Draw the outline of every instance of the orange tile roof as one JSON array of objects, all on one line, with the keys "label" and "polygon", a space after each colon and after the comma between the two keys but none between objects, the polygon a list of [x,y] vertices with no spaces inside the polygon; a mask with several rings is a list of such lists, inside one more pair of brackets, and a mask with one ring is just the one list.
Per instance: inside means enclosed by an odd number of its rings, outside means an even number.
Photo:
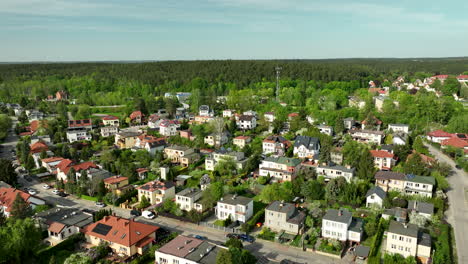
[{"label": "orange tile roof", "polygon": [[246,140],[251,138],[248,136],[239,136],[235,137],[235,139],[239,139]]},{"label": "orange tile roof", "polygon": [[446,132],[442,130],[434,130],[436,131],[429,132],[428,135],[432,137],[452,137],[453,134]]},{"label": "orange tile roof", "polygon": [[[63,172],[65,173],[69,173],[68,172],[67,168],[72,164],[72,161],[69,159],[64,159],[57,165],[57,169],[58,169]],[[66,172],[64,171],[67,170]]]},{"label": "orange tile roof", "polygon": [[27,202],[31,195],[23,191],[19,190],[15,188],[9,188],[1,187],[0,190],[0,205],[6,207],[5,211],[9,213],[17,194],[21,194],[19,195]]},{"label": "orange tile roof", "polygon": [[45,163],[49,163],[63,160],[65,158],[59,157],[49,157],[51,158],[47,158],[40,160]]},{"label": "orange tile roof", "polygon": [[31,145],[30,148],[30,152],[33,153],[38,153],[40,152],[49,150],[49,149],[46,143],[42,141],[37,141],[37,142]]},{"label": "orange tile roof", "polygon": [[455,136],[454,137],[447,139],[443,140],[441,143],[441,145],[446,146],[450,146],[458,148],[463,148],[468,147],[468,142],[459,138]]},{"label": "orange tile roof", "polygon": [[168,181],[169,182],[164,182],[156,180],[154,181],[152,181],[138,187],[137,189],[146,191],[153,192],[157,190],[165,190],[173,187],[174,185],[172,182]]},{"label": "orange tile roof", "polygon": [[143,115],[141,111],[135,111],[130,114],[130,119],[132,119],[132,120],[137,118],[138,117],[142,117]]},{"label": "orange tile roof", "polygon": [[106,183],[109,184],[113,184],[127,180],[129,179],[127,177],[119,176],[113,176],[108,178],[107,178],[103,180],[105,184]]},{"label": "orange tile roof", "polygon": [[395,156],[394,154],[387,151],[379,150],[370,150],[371,153],[373,157],[384,158],[394,158]]},{"label": "orange tile roof", "polygon": [[65,225],[61,223],[56,222],[52,222],[49,227],[48,229],[50,232],[59,233],[63,230],[64,227],[65,229]]},{"label": "orange tile roof", "polygon": [[[99,221],[91,224],[85,227],[83,232],[86,235],[97,237],[107,241],[111,242],[128,247],[137,244],[140,246],[143,246],[148,243],[148,236],[156,232],[159,228],[159,227],[130,220],[114,216],[107,216]],[[109,230],[106,232],[100,232],[97,230],[101,228]],[[94,229],[97,227],[98,225],[98,229]]]}]

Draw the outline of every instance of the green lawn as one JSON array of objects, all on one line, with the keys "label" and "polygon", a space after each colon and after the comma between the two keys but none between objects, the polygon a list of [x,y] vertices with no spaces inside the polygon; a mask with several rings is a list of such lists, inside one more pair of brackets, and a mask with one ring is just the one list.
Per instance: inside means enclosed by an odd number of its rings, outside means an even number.
[{"label": "green lawn", "polygon": [[81,198],[87,200],[97,202],[98,200],[98,198],[97,197],[93,197],[85,195],[81,195]]}]

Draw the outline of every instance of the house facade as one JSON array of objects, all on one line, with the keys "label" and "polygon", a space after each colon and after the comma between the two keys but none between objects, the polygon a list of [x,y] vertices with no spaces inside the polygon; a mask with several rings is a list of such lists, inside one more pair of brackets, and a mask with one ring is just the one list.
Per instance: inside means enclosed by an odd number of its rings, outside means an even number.
[{"label": "house facade", "polygon": [[285,203],[278,201],[273,201],[265,210],[265,219],[264,226],[270,228],[272,231],[277,232],[285,231],[287,233],[295,235],[301,234],[303,231],[305,216],[303,212],[298,211],[294,204],[289,203]]},{"label": "house facade", "polygon": [[316,170],[318,175],[324,177],[328,180],[340,177],[344,177],[348,183],[351,182],[355,174],[355,168],[351,168],[350,166],[345,166],[330,164],[328,165],[322,164],[318,166]]},{"label": "house facade", "polygon": [[295,177],[295,172],[301,162],[302,161],[296,158],[276,157],[267,157],[263,160],[262,160],[259,166],[259,176],[269,176],[273,178],[277,181],[282,181],[280,182],[288,181],[292,181]]},{"label": "house facade", "polygon": [[384,132],[380,131],[366,130],[350,130],[349,132],[352,138],[357,141],[359,142],[368,143],[373,143],[379,145],[380,145],[384,137]]},{"label": "house facade", "polygon": [[159,123],[159,133],[163,136],[175,136],[178,134],[177,130],[180,126],[179,122],[176,120],[165,120]]},{"label": "house facade", "polygon": [[229,138],[228,137],[228,133],[226,132],[222,132],[221,135],[213,133],[204,137],[204,143],[210,146],[221,146],[228,143]]},{"label": "house facade", "polygon": [[255,116],[251,115],[245,115],[246,114],[239,116],[239,117],[236,122],[238,128],[242,130],[250,130],[255,129],[257,125],[257,121]]},{"label": "house facade", "polygon": [[389,171],[378,171],[375,175],[376,185],[380,187],[387,192],[390,190],[396,190],[408,195],[419,195],[427,197],[432,197],[432,194],[435,183],[435,178],[428,176],[419,176],[415,175]]},{"label": "house facade", "polygon": [[410,256],[416,257],[422,263],[428,263],[431,255],[431,239],[430,235],[419,230],[419,229],[416,225],[391,221],[389,228],[387,232],[387,241],[385,251],[391,254],[399,254],[406,258]]},{"label": "house facade", "polygon": [[100,128],[100,132],[102,137],[107,137],[116,135],[119,131],[119,128],[116,126],[105,126]]},{"label": "house facade", "polygon": [[230,160],[234,161],[238,170],[242,170],[244,166],[247,161],[243,152],[228,151],[224,149],[219,149],[221,150],[217,150],[209,155],[209,156],[205,158],[205,169],[210,171],[214,171],[217,164],[221,161],[225,161]]},{"label": "house facade", "polygon": [[282,156],[286,153],[287,149],[291,146],[291,143],[283,137],[282,136],[272,135],[263,140],[262,145],[262,153],[266,155],[269,154],[275,155]]},{"label": "house facade", "polygon": [[155,251],[155,264],[207,264],[216,263],[217,256],[221,248],[215,244],[192,237],[180,235]]},{"label": "house facade", "polygon": [[394,132],[403,132],[407,134],[409,133],[409,125],[405,124],[389,124],[388,126],[388,130],[390,130]]},{"label": "house facade", "polygon": [[383,206],[384,199],[386,198],[386,193],[383,189],[378,186],[376,186],[368,190],[368,192],[366,194],[366,207],[373,207],[382,208]]},{"label": "house facade", "polygon": [[296,155],[300,158],[305,158],[312,159],[317,155],[319,154],[320,146],[319,139],[317,138],[305,136],[297,136],[294,142],[294,152],[293,150],[294,155]]},{"label": "house facade", "polygon": [[110,126],[119,127],[120,123],[119,118],[115,116],[108,115],[108,116],[103,117],[102,120],[104,126]]},{"label": "house facade", "polygon": [[181,210],[187,211],[195,210],[199,212],[203,212],[203,206],[200,202],[200,200],[202,196],[202,192],[200,189],[192,188],[187,188],[175,194],[175,201]]},{"label": "house facade", "polygon": [[335,239],[341,241],[345,241],[360,242],[363,234],[363,230],[362,221],[353,218],[351,212],[345,209],[328,209],[327,212],[322,219],[322,237],[327,238]]},{"label": "house facade", "polygon": [[140,132],[132,131],[123,131],[115,135],[115,144],[118,148],[123,149],[130,149],[134,147],[137,141],[138,136],[142,135],[141,134]]},{"label": "house facade", "polygon": [[215,212],[217,219],[221,220],[225,220],[229,218],[233,221],[238,221],[244,223],[252,217],[253,213],[253,199],[241,196],[234,195],[228,194],[221,198],[221,200],[217,202],[217,206],[215,208]]},{"label": "house facade", "polygon": [[393,153],[383,150],[370,150],[370,152],[373,158],[375,167],[376,167],[381,170],[389,170],[396,165],[396,157]]},{"label": "house facade", "polygon": [[152,181],[138,187],[137,186],[138,194],[138,201],[142,202],[141,201],[144,195],[151,204],[158,204],[163,202],[168,199],[171,199],[175,197],[175,187],[173,183],[168,181],[167,182],[157,181]]},{"label": "house facade", "polygon": [[251,138],[248,136],[238,136],[233,139],[233,144],[237,146],[242,149],[243,148],[249,143],[251,142]]},{"label": "house facade", "polygon": [[76,129],[72,130],[67,130],[66,133],[67,141],[70,143],[83,140],[91,140],[92,137],[91,136],[86,129]]}]

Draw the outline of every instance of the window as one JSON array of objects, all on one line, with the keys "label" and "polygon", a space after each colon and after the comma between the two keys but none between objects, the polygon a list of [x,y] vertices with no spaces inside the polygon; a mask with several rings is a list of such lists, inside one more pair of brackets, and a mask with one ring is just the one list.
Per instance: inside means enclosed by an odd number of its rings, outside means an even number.
[{"label": "window", "polygon": [[399,240],[402,241],[404,241],[404,237],[403,236],[399,236]]},{"label": "window", "polygon": [[179,264],[179,260],[177,259],[173,259],[173,264]]},{"label": "window", "polygon": [[412,238],[411,240],[411,238],[407,238],[406,241],[407,242],[411,243]]},{"label": "window", "polygon": [[392,249],[396,249],[396,245],[394,244],[392,244],[391,247]]},{"label": "window", "polygon": [[394,233],[392,236],[392,239],[396,240],[397,238],[397,237]]}]

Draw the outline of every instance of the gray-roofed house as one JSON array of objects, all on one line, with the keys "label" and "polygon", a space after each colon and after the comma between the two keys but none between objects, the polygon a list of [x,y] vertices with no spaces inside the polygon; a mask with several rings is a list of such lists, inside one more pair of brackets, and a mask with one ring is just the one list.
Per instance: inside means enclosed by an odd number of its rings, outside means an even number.
[{"label": "gray-roofed house", "polygon": [[295,156],[296,155],[300,158],[306,158],[310,159],[314,158],[314,156],[319,154],[320,146],[319,139],[315,137],[301,136],[297,136],[294,142],[294,148],[293,152]]},{"label": "gray-roofed house", "polygon": [[416,257],[420,262],[425,264],[430,261],[431,249],[431,237],[427,234],[422,232],[416,225],[396,222],[397,221],[391,221],[387,234],[386,252],[392,254],[399,254],[406,258],[410,256]]},{"label": "gray-roofed house", "polygon": [[407,221],[408,215],[407,211],[405,208],[395,207],[396,208],[387,209],[386,208],[382,214],[382,218],[383,218],[387,220],[392,219],[394,218],[396,221],[404,223]]},{"label": "gray-roofed house", "polygon": [[61,242],[67,238],[72,235],[80,232],[82,228],[93,222],[93,218],[92,214],[86,213],[82,211],[76,209],[60,208],[54,208],[42,212],[35,215],[34,217],[38,222],[41,226],[47,228],[48,234],[48,238],[45,239],[53,246]]},{"label": "gray-roofed house", "polygon": [[380,208],[382,208],[383,204],[383,202],[386,196],[386,192],[381,188],[378,186],[372,187],[374,188],[369,189],[366,195],[366,207],[370,207],[372,206]]},{"label": "gray-roofed house", "polygon": [[220,161],[224,161],[231,160],[235,162],[237,169],[241,170],[244,167],[247,160],[245,157],[244,152],[239,152],[227,150],[223,148],[220,149],[210,154],[205,160],[205,166],[206,170],[213,171],[214,171],[216,166]]},{"label": "gray-roofed house", "polygon": [[207,264],[216,263],[216,257],[219,251],[222,247],[215,244],[192,237],[184,236],[185,235],[180,235],[157,250],[155,252],[155,263],[162,264],[171,264],[176,263],[183,264],[187,263],[194,264]]},{"label": "gray-roofed house", "polygon": [[423,202],[414,200],[410,200],[408,203],[408,210],[412,212],[416,212],[416,213],[429,219],[431,218],[434,212],[434,205],[430,203]]},{"label": "gray-roofed house", "polygon": [[245,223],[250,219],[253,214],[253,199],[241,196],[234,195],[228,194],[223,197],[217,202],[217,206],[215,208],[215,213],[218,220],[224,220],[229,218],[233,221],[237,221]]},{"label": "gray-roofed house", "polygon": [[330,164],[328,165],[322,164],[317,167],[317,172],[319,176],[323,176],[324,177],[328,180],[335,178],[342,177],[344,177],[348,183],[351,182],[351,181],[354,176],[355,172],[355,168],[351,168],[350,166],[345,166]]},{"label": "gray-roofed house", "polygon": [[192,188],[186,188],[176,194],[175,199],[176,204],[181,208],[179,209],[186,211],[190,211],[193,209],[199,212],[203,212],[203,205],[197,201],[201,200],[202,192],[200,189]]},{"label": "gray-roofed house", "polygon": [[278,201],[273,201],[265,210],[265,219],[264,226],[267,227],[276,232],[280,232],[283,231],[290,234],[296,235],[302,233],[304,224],[305,214],[297,209],[294,204],[290,203],[285,203]]},{"label": "gray-roofed house", "polygon": [[363,223],[361,219],[353,218],[351,213],[346,209],[328,209],[322,220],[322,237],[336,239],[342,241],[347,241],[360,242],[363,232]]},{"label": "gray-roofed house", "polygon": [[295,173],[301,162],[301,160],[296,158],[278,157],[266,157],[259,166],[259,176],[268,176],[272,177],[276,181],[291,181],[295,178],[296,174]]}]

